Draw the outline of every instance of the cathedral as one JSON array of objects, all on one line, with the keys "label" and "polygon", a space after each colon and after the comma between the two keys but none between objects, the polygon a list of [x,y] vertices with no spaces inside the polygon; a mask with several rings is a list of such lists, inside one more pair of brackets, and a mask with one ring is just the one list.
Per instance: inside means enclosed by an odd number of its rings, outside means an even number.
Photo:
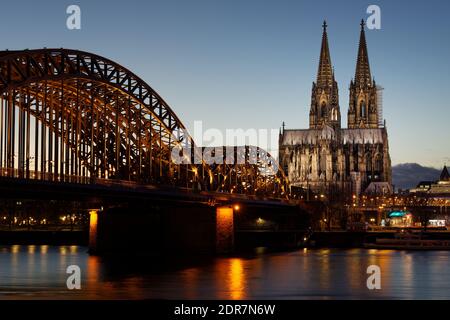
[{"label": "cathedral", "polygon": [[325,194],[344,195],[358,195],[362,193],[387,194],[392,192],[391,179],[391,162],[389,152],[387,128],[382,118],[381,87],[377,86],[371,74],[364,28],[364,21],[362,21],[356,65],[355,77],[350,81],[349,90],[349,106],[347,114],[347,120],[348,128],[341,128],[341,114],[339,100],[338,85],[336,81],[329,50],[326,21],[324,22],[321,48],[316,82],[313,82],[309,118],[309,129],[285,129],[284,124],[279,136],[279,161],[289,179],[292,188]]}]

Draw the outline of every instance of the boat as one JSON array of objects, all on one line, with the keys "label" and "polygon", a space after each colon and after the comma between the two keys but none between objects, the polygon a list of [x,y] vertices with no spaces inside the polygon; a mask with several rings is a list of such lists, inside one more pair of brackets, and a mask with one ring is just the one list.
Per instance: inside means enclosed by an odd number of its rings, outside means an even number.
[{"label": "boat", "polygon": [[406,250],[450,250],[450,240],[436,239],[424,239],[422,234],[407,233],[401,232],[396,234],[394,238],[376,238],[374,243],[364,243],[364,248],[375,249],[383,249]]}]

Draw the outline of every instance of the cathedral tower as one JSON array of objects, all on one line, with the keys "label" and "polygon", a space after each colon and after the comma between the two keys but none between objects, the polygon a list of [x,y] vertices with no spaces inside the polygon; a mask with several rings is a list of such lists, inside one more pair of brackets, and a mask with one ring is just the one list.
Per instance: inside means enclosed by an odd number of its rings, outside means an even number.
[{"label": "cathedral tower", "polygon": [[[339,108],[338,86],[335,78],[329,50],[326,21],[324,22],[318,72],[312,87],[311,103],[309,116],[310,122],[309,129],[285,129],[284,125],[279,137],[279,161],[289,179],[290,185],[302,195],[313,193],[327,195],[328,200],[332,199],[351,203],[353,197],[361,193],[373,195],[384,195],[392,192],[391,169],[387,129],[381,122],[381,96],[378,98],[378,89],[372,77],[369,62],[363,22],[362,21],[355,76],[350,85],[350,98],[348,114],[348,128],[341,128],[341,116]],[[448,174],[444,173],[443,177],[447,180]]]},{"label": "cathedral tower", "polygon": [[327,25],[324,20],[323,27],[323,31],[319,65],[316,82],[313,82],[312,90],[310,116],[310,129],[318,129],[322,128],[326,125],[336,128],[340,128],[341,124],[341,117],[339,105],[338,88],[334,75],[334,71],[332,66],[328,43],[327,32]]},{"label": "cathedral tower", "polygon": [[348,117],[348,128],[376,128],[380,127],[379,120],[377,93],[377,89],[375,81],[371,76],[367,47],[364,29],[364,19],[361,22],[361,29],[356,68],[354,80],[351,80],[350,85],[350,91]]}]

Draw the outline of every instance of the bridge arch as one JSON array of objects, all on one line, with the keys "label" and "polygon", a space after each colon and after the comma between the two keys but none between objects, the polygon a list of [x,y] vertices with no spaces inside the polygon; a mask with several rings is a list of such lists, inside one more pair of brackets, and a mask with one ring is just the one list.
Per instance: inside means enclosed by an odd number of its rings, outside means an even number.
[{"label": "bridge arch", "polygon": [[179,167],[170,165],[170,150],[177,144],[191,145],[193,142],[181,121],[164,100],[145,82],[129,70],[110,60],[87,52],[64,49],[41,49],[41,50],[7,51],[0,53],[0,95],[2,102],[2,111],[0,118],[2,122],[1,139],[2,152],[0,159],[3,168],[16,169],[19,176],[30,177],[30,171],[38,172],[47,178],[58,180],[69,180],[83,178],[113,178],[148,183],[156,179],[168,183],[168,178],[188,180],[189,170],[180,171]]},{"label": "bridge arch", "polygon": [[[221,187],[218,170],[243,176],[236,179],[235,183],[244,183],[244,175],[246,181],[262,181],[263,175],[271,194],[287,194],[287,181],[282,171],[272,172],[275,161],[268,153],[254,163],[250,163],[217,166],[194,162],[195,143],[178,117],[160,95],[140,78],[126,68],[106,58],[88,52],[66,49],[40,49],[32,50],[0,52],[0,159],[1,175],[29,179],[39,179],[55,181],[100,183],[106,180],[128,181],[146,184],[153,183],[193,188],[201,181],[202,189],[225,192],[233,192],[231,185],[226,190]],[[176,147],[181,147],[191,151],[189,164],[176,164],[171,161],[171,151]],[[253,189],[246,184],[247,188],[240,188],[243,194]]]}]

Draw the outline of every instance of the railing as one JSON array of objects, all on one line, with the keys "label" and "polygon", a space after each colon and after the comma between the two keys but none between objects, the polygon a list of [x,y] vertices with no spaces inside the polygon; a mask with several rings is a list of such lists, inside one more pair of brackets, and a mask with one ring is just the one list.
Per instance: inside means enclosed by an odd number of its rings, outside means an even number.
[{"label": "railing", "polygon": [[127,180],[111,179],[62,174],[50,173],[31,170],[22,170],[15,168],[0,168],[0,178],[19,179],[40,181],[51,182],[70,183],[76,184],[95,185],[111,187],[116,187],[129,189],[150,190],[158,189],[164,191],[172,190],[176,189],[177,192],[194,194],[207,195],[218,197],[231,195],[235,198],[243,200],[266,200],[274,201],[279,199],[263,197],[259,197],[255,195],[249,195],[234,193],[195,190],[191,188],[162,184],[142,184],[138,182]]},{"label": "railing", "polygon": [[90,177],[74,175],[62,174],[50,173],[31,170],[25,170],[14,168],[0,168],[0,177],[13,178],[33,180],[47,181],[54,182],[64,182],[71,183],[88,184],[93,183],[93,179]]},{"label": "railing", "polygon": [[53,182],[73,183],[80,184],[94,184],[106,186],[118,186],[130,188],[140,188],[153,189],[156,187],[153,185],[149,185],[139,184],[138,182],[126,180],[111,179],[83,176],[64,174],[60,174],[43,172],[31,170],[22,170],[15,168],[0,168],[0,177],[8,178],[21,179],[44,181]]}]

